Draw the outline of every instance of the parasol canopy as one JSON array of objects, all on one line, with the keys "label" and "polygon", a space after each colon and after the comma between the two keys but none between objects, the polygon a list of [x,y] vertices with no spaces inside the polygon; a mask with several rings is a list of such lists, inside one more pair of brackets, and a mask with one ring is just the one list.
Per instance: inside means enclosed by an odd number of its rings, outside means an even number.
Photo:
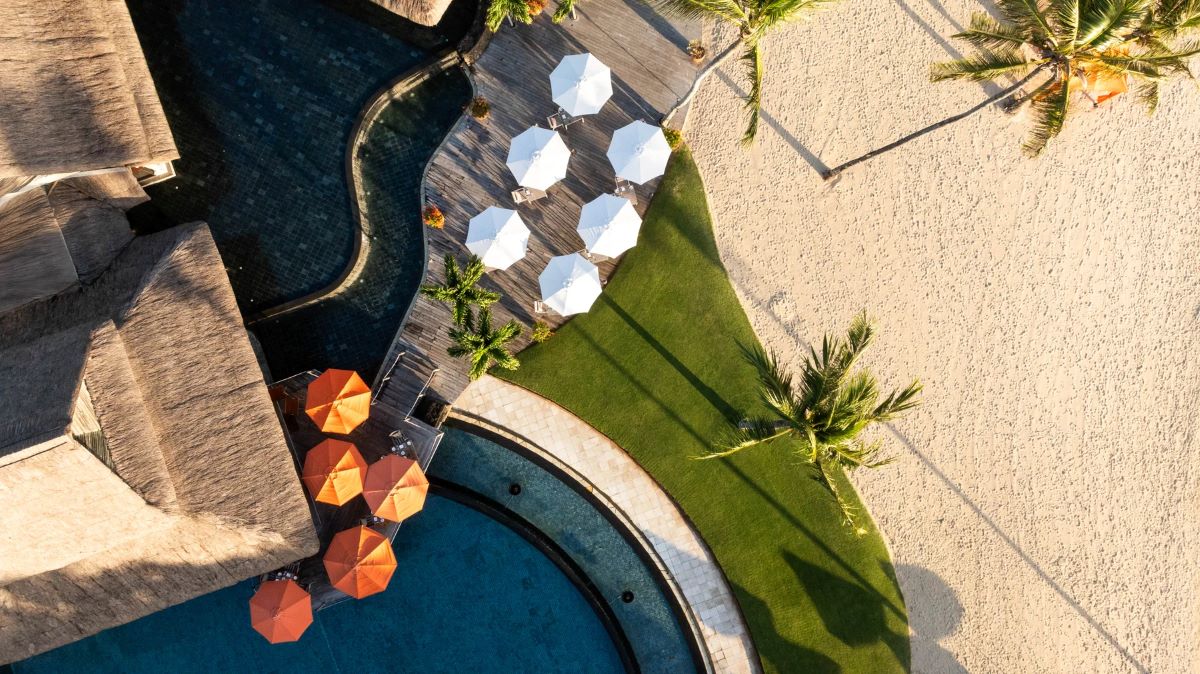
[{"label": "parasol canopy", "polygon": [[550,75],[552,100],[571,116],[589,115],[598,113],[612,95],[611,72],[607,66],[589,53],[564,56]]},{"label": "parasol canopy", "polygon": [[331,584],[340,591],[359,599],[385,590],[397,566],[397,562],[389,540],[381,534],[365,526],[357,526],[340,532],[334,536],[323,558],[323,562]]},{"label": "parasol canopy", "polygon": [[271,643],[276,644],[297,641],[313,621],[310,595],[293,580],[270,580],[262,583],[249,601],[251,626]]},{"label": "parasol canopy", "polygon": [[324,433],[348,434],[368,418],[371,399],[371,390],[356,372],[331,368],[326,370],[307,386],[306,413]]},{"label": "parasol canopy", "polygon": [[506,163],[519,185],[525,187],[544,191],[566,176],[570,152],[565,143],[556,131],[535,126],[528,129],[512,139]]},{"label": "parasol canopy", "polygon": [[394,454],[388,454],[369,467],[363,496],[374,515],[395,522],[401,522],[422,509],[429,489],[429,482],[417,462],[412,459]]},{"label": "parasol canopy", "polygon": [[352,443],[335,439],[326,439],[309,450],[305,457],[301,479],[315,500],[337,506],[341,506],[362,492],[368,469],[366,461]]}]

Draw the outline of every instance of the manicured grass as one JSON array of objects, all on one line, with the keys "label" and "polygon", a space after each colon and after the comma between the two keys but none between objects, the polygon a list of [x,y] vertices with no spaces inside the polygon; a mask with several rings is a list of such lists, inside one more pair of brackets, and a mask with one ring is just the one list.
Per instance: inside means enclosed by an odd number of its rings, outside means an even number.
[{"label": "manicured grass", "polygon": [[754,373],[741,357],[739,346],[757,341],[724,272],[713,238],[703,185],[687,150],[677,152],[645,218],[638,247],[629,253],[592,311],[569,322],[556,336],[521,353],[522,367],[514,372],[492,371],[565,406],[631,453],[677,500],[714,551],[736,593],[767,672],[815,673],[905,672],[910,667],[906,612],[885,546],[870,521],[868,534],[858,538],[841,526],[837,509],[786,445],[758,448],[721,461],[692,461],[756,404]]}]

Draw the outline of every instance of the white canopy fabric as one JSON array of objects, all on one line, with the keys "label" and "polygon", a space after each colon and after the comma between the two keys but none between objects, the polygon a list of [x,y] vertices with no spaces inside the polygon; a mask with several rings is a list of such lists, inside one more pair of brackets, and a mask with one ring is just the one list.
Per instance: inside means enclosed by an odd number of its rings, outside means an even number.
[{"label": "white canopy fabric", "polygon": [[612,95],[611,72],[609,68],[589,53],[565,56],[551,73],[550,78],[553,101],[569,114],[573,116],[597,114]]},{"label": "white canopy fabric", "polygon": [[504,270],[526,255],[530,231],[515,211],[496,207],[490,207],[469,221],[466,245],[471,252],[480,257],[486,267]]},{"label": "white canopy fabric", "polygon": [[630,200],[611,194],[603,194],[582,207],[577,230],[587,249],[591,254],[616,257],[636,245],[642,221]]},{"label": "white canopy fabric", "polygon": [[651,125],[641,120],[637,120],[614,132],[607,152],[607,156],[618,177],[640,184],[662,175],[672,152],[660,127]]},{"label": "white canopy fabric", "polygon": [[535,126],[528,129],[512,139],[506,163],[520,186],[544,191],[566,176],[570,152],[565,143],[556,131]]},{"label": "white canopy fabric", "polygon": [[561,315],[568,316],[588,311],[602,291],[598,268],[578,253],[568,255],[553,257],[538,278],[544,304]]}]

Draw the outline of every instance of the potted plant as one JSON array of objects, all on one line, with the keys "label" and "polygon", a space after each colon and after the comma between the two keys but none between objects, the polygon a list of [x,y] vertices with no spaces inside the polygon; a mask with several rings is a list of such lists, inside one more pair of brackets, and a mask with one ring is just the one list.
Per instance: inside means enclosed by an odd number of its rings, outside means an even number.
[{"label": "potted plant", "polygon": [[423,209],[422,216],[423,223],[431,228],[440,229],[444,228],[445,219],[444,215],[440,209],[435,205],[430,204]]},{"label": "potted plant", "polygon": [[691,40],[687,47],[687,52],[691,58],[694,64],[698,64],[703,61],[707,53],[706,48],[700,40]]},{"label": "potted plant", "polygon": [[482,96],[477,96],[468,104],[468,112],[473,118],[479,121],[484,121],[490,116],[490,103]]}]

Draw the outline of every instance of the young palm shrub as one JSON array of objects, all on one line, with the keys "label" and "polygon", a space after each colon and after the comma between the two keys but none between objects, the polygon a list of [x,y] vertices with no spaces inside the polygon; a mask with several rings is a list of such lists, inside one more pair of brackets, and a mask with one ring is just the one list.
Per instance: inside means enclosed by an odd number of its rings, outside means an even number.
[{"label": "young palm shrub", "polygon": [[444,282],[440,285],[421,285],[420,292],[427,297],[448,304],[452,310],[454,323],[461,326],[470,325],[473,320],[473,305],[485,310],[501,298],[500,294],[480,288],[476,285],[485,272],[485,267],[480,259],[472,254],[466,266],[460,269],[454,256],[448,253],[444,257]]},{"label": "young palm shrub", "polygon": [[490,0],[486,14],[485,21],[486,27],[493,32],[498,31],[505,20],[527,24],[532,23],[533,17],[530,6],[526,0]]},{"label": "young palm shrub", "polygon": [[749,119],[742,140],[743,144],[753,144],[757,134],[764,72],[761,47],[761,39],[773,29],[809,11],[830,3],[834,0],[653,0],[662,12],[690,19],[711,19],[733,25],[738,31],[739,39],[710,61],[698,75],[689,91],[663,118],[664,125],[685,105],[692,99],[706,77],[740,49],[749,82],[748,94],[744,100]]},{"label": "young palm shrub", "polygon": [[977,53],[962,59],[933,64],[930,75],[934,81],[953,80],[980,82],[1018,75],[1021,79],[966,111],[929,126],[823,173],[828,180],[850,167],[895,148],[925,134],[965,118],[1024,87],[1041,74],[1046,77],[1016,103],[1030,103],[1035,122],[1022,147],[1029,156],[1037,156],[1061,130],[1073,105],[1082,101],[1094,107],[1134,83],[1138,97],[1153,114],[1158,102],[1159,83],[1172,76],[1191,76],[1186,61],[1200,51],[1200,42],[1182,39],[1183,35],[1200,27],[1200,0],[1080,0],[998,0],[997,5],[1005,20],[1000,22],[981,12],[973,15],[969,29],[952,37],[966,41],[977,49]]},{"label": "young palm shrub", "polygon": [[552,18],[553,22],[557,24],[563,21],[574,13],[575,7],[577,0],[559,0],[556,10]]},{"label": "young palm shrub", "polygon": [[490,309],[484,308],[479,312],[478,327],[471,320],[469,324],[449,329],[449,334],[454,343],[448,350],[448,354],[455,358],[463,357],[470,361],[469,377],[472,381],[480,378],[494,365],[513,371],[519,367],[519,360],[507,350],[507,345],[521,334],[522,326],[513,319],[497,329],[493,329]]},{"label": "young palm shrub", "polygon": [[879,467],[890,462],[891,458],[881,458],[882,443],[866,443],[858,436],[871,425],[891,420],[916,405],[921,385],[915,381],[903,390],[893,392],[881,401],[878,383],[869,371],[855,368],[856,361],[874,339],[874,327],[864,312],[854,319],[844,340],[825,335],[820,353],[812,348],[797,381],[779,365],[777,357],[758,347],[746,350],[746,359],[757,369],[760,397],[768,411],[768,415],[743,421],[736,426],[732,438],[718,449],[699,458],[706,459],[725,457],[750,448],[790,438],[797,452],[812,469],[816,480],[831,494],[841,510],[844,524],[864,533],[854,509],[839,490],[836,480],[836,471]]}]

